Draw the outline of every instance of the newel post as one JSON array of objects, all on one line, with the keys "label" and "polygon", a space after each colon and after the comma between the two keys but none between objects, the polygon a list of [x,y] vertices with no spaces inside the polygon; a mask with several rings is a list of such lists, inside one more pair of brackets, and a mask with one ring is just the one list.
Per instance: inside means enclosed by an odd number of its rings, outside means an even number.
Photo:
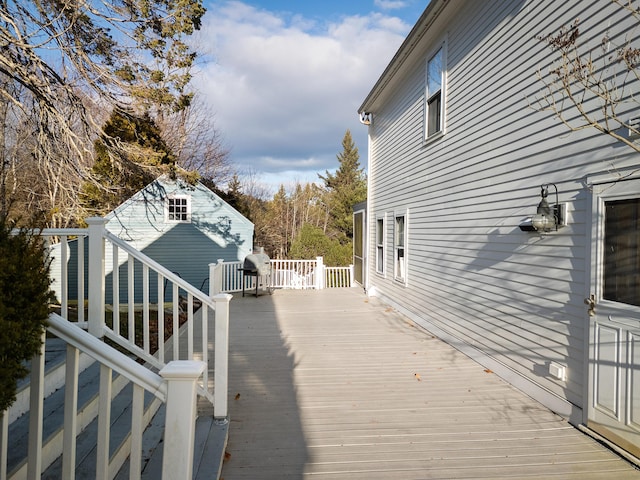
[{"label": "newel post", "polygon": [[316,282],[315,289],[323,289],[324,287],[325,271],[323,261],[323,257],[319,255],[316,259],[316,273],[315,284]]},{"label": "newel post", "polygon": [[222,291],[224,276],[224,259],[218,259],[216,263],[209,263],[209,296],[213,297],[221,293]]},{"label": "newel post", "polygon": [[[90,217],[85,220],[88,225],[88,329],[89,333],[99,338],[103,337],[105,322],[105,247],[104,236],[106,220],[100,217]],[[82,298],[81,294],[78,298]]]},{"label": "newel post", "polygon": [[229,308],[230,302],[233,297],[231,294],[219,294],[213,297],[215,304],[215,334],[214,357],[214,416],[217,421],[226,421],[228,414],[228,398],[229,336]]},{"label": "newel post", "polygon": [[351,264],[349,266],[349,287],[354,287],[355,285],[355,277],[354,266],[355,265]]},{"label": "newel post", "polygon": [[191,479],[193,470],[195,424],[197,411],[196,404],[196,394],[197,382],[206,367],[205,362],[184,360],[169,362],[159,373],[167,382],[167,396],[163,454],[162,479]]}]

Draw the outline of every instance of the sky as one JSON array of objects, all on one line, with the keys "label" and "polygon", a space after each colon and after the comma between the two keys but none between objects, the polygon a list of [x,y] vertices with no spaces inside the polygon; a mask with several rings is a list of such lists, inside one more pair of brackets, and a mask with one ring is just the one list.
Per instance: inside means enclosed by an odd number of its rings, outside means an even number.
[{"label": "sky", "polygon": [[342,152],[342,140],[347,129],[351,132],[360,156],[360,165],[366,169],[367,147],[367,128],[359,122],[357,110],[427,5],[428,0],[204,0],[207,10],[197,40],[206,53],[192,82],[214,113],[214,124],[231,156],[232,161],[241,174],[251,174],[274,193],[281,183],[289,190],[295,183],[319,182],[318,174],[335,171],[339,165],[336,156]]}]

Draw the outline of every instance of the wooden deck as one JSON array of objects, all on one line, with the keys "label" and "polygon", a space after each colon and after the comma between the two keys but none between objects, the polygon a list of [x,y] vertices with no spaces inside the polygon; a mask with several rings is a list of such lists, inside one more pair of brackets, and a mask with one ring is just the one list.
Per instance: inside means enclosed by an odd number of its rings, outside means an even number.
[{"label": "wooden deck", "polygon": [[277,291],[271,296],[235,296],[231,303],[230,364],[230,421],[226,460],[221,475],[224,480],[259,479],[454,479],[542,478],[549,479],[640,479],[639,470],[473,361],[375,299],[369,299],[358,289],[332,289],[319,291]]}]

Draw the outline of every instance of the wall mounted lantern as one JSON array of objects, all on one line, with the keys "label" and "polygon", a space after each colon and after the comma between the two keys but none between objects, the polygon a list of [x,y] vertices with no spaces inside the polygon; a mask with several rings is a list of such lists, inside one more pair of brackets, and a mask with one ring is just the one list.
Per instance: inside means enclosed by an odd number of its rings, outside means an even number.
[{"label": "wall mounted lantern", "polygon": [[[541,186],[541,200],[538,205],[536,214],[529,218],[519,226],[522,231],[533,231],[548,232],[552,230],[558,230],[558,228],[566,225],[566,204],[560,204],[558,201],[558,192],[556,184],[550,183]],[[551,184],[555,190],[555,204],[550,206],[547,200],[548,194],[548,189]]]},{"label": "wall mounted lantern", "polygon": [[359,118],[361,123],[368,126],[372,124],[373,114],[369,112],[361,112]]}]

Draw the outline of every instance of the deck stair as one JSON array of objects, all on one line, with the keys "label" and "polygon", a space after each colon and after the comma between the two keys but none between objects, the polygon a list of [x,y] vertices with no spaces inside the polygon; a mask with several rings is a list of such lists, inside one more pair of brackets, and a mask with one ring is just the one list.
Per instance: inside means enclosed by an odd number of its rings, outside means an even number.
[{"label": "deck stair", "polygon": [[[43,402],[43,421],[44,457],[50,459],[41,479],[63,479],[62,462],[65,390],[64,379],[66,344],[59,339],[51,338],[46,341],[45,356],[45,381],[48,393]],[[77,479],[93,479],[96,475],[97,443],[100,372],[100,364],[83,354],[83,368],[78,380],[78,427],[81,432],[77,437],[75,474]],[[199,402],[202,406],[196,424],[193,478],[218,478],[210,472],[219,474],[226,441],[227,428],[225,423],[215,422],[209,402]],[[10,421],[8,432],[10,443],[7,456],[7,479],[26,478],[29,422],[29,377],[19,384],[18,400],[9,411]],[[157,479],[162,477],[162,454],[165,414],[165,406],[147,391],[144,396],[145,424],[142,445],[142,479]],[[132,384],[121,375],[114,375],[112,391],[110,441],[110,457],[116,456],[118,447],[131,430],[131,415],[133,392]],[[118,472],[113,472],[116,479],[129,479],[129,462],[127,458]]]},{"label": "deck stair", "polygon": [[[60,301],[58,313],[50,314],[41,352],[32,359],[29,378],[19,384],[17,399],[7,411],[0,413],[0,480],[51,478],[79,479],[144,478],[218,478],[227,432],[227,372],[229,305],[232,295],[215,292],[204,293],[106,230],[104,218],[89,218],[86,229],[48,229],[37,234],[57,238],[53,257],[58,263],[56,298]],[[72,305],[82,303],[87,307],[75,310],[73,322],[68,320]]]}]

